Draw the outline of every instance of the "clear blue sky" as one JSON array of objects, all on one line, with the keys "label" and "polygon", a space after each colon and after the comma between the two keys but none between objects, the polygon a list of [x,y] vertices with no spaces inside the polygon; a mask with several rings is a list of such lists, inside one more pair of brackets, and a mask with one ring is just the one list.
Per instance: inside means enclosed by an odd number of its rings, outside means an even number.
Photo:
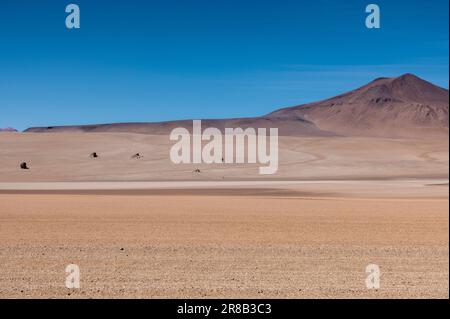
[{"label": "clear blue sky", "polygon": [[[448,0],[367,0],[323,1],[251,0],[156,0],[152,1],[98,0],[1,0],[0,5],[0,127],[12,126],[21,129],[34,126],[140,121],[156,121],[173,119],[235,117],[261,115],[280,107],[290,106],[325,98],[352,89],[380,76],[397,76],[408,71],[448,89],[449,65]],[[381,30],[365,29],[365,5],[376,2],[381,8]],[[81,11],[81,30],[68,30],[65,26],[65,6],[70,3],[79,4]]]}]

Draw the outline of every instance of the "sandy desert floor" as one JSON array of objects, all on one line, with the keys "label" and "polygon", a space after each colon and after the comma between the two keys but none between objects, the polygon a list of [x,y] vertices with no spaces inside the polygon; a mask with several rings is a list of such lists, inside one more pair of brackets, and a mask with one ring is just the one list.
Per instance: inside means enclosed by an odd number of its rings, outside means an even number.
[{"label": "sandy desert floor", "polygon": [[[52,297],[73,298],[107,297],[124,298],[188,298],[193,297],[268,298],[394,298],[449,298],[448,141],[424,141],[351,138],[282,138],[280,154],[280,174],[262,181],[255,167],[202,166],[202,174],[192,174],[192,167],[171,167],[167,160],[167,143],[159,137],[124,134],[0,134],[0,298]],[[371,263],[379,265],[381,272],[381,288],[369,291],[365,285],[365,267]],[[79,265],[81,272],[81,289],[67,289],[65,267],[73,263]],[[17,166],[19,161],[27,161],[32,168],[22,172]],[[129,154],[143,152],[144,160],[131,160]],[[93,160],[88,155],[93,151],[99,152],[100,158]]]},{"label": "sandy desert floor", "polygon": [[[0,138],[0,182],[111,181],[151,181],[170,180],[174,181],[197,180],[251,180],[255,179],[286,180],[336,180],[414,178],[449,178],[449,168],[448,139],[423,140],[335,137],[280,137],[279,146],[279,169],[275,175],[259,175],[258,168],[261,164],[173,164],[168,157],[171,145],[167,135],[160,136],[120,133],[32,133],[25,134],[15,133],[1,133]],[[19,170],[20,162],[27,162],[31,170]],[[130,156],[139,152],[144,158],[134,160]],[[100,157],[93,159],[88,156],[93,152],[97,152]],[[197,174],[192,171],[197,168],[201,169],[201,173]]]}]

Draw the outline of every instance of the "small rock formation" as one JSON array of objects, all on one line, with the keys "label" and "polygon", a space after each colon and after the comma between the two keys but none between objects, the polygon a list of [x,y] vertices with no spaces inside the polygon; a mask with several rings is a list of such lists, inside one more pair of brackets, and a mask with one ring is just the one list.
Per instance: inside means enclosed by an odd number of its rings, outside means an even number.
[{"label": "small rock formation", "polygon": [[94,152],[90,154],[90,158],[97,158],[98,156],[99,155],[95,152]]},{"label": "small rock formation", "polygon": [[20,165],[20,168],[23,169],[29,169],[29,167],[28,167],[26,162],[22,162]]},{"label": "small rock formation", "polygon": [[139,154],[141,153],[137,153],[131,156],[132,159],[139,159],[144,157]]}]

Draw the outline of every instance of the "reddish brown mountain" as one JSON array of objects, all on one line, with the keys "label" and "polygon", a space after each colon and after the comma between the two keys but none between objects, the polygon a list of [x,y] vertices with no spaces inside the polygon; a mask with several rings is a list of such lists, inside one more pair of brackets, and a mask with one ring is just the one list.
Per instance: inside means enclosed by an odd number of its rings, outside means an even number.
[{"label": "reddish brown mountain", "polygon": [[[449,122],[449,91],[434,85],[411,74],[406,74],[396,78],[379,78],[360,88],[323,101],[281,109],[262,117],[210,120],[204,120],[202,124],[204,128],[209,127],[216,127],[220,129],[227,127],[257,128],[262,127],[278,127],[280,135],[315,136],[348,135],[353,136],[412,137],[427,137],[448,135]],[[168,134],[174,127],[182,127],[191,128],[193,122],[186,120],[154,123],[124,123],[78,126],[62,126],[58,127],[30,128],[25,132],[131,132],[149,134]]]},{"label": "reddish brown mountain", "polygon": [[434,85],[411,74],[406,74],[396,78],[379,78],[360,88],[333,98],[313,103],[286,108],[271,113],[267,117],[280,120],[295,117],[299,117],[315,123],[318,128],[344,135],[380,136],[395,137],[411,137],[430,136],[438,134],[448,134],[449,120],[449,91]]}]

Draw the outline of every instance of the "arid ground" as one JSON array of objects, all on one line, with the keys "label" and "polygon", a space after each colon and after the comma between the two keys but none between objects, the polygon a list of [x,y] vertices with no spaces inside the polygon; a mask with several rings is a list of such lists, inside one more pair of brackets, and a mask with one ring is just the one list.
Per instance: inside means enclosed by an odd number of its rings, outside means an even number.
[{"label": "arid ground", "polygon": [[[200,173],[193,172],[195,165],[174,165],[168,159],[169,143],[166,136],[111,133],[1,133],[0,141],[0,298],[105,298],[188,298],[192,297],[263,298],[411,298],[449,298],[448,139],[423,140],[344,137],[282,137],[280,141],[280,165],[278,174],[270,177],[258,175],[257,165],[199,165]],[[366,266],[372,263],[379,265],[381,272],[380,290],[370,290],[365,286]],[[76,263],[81,269],[81,289],[66,289],[65,266]],[[30,170],[20,170],[19,163],[26,161]],[[138,152],[144,157],[138,160],[130,157]],[[90,152],[98,152],[99,158],[89,158]]]}]

